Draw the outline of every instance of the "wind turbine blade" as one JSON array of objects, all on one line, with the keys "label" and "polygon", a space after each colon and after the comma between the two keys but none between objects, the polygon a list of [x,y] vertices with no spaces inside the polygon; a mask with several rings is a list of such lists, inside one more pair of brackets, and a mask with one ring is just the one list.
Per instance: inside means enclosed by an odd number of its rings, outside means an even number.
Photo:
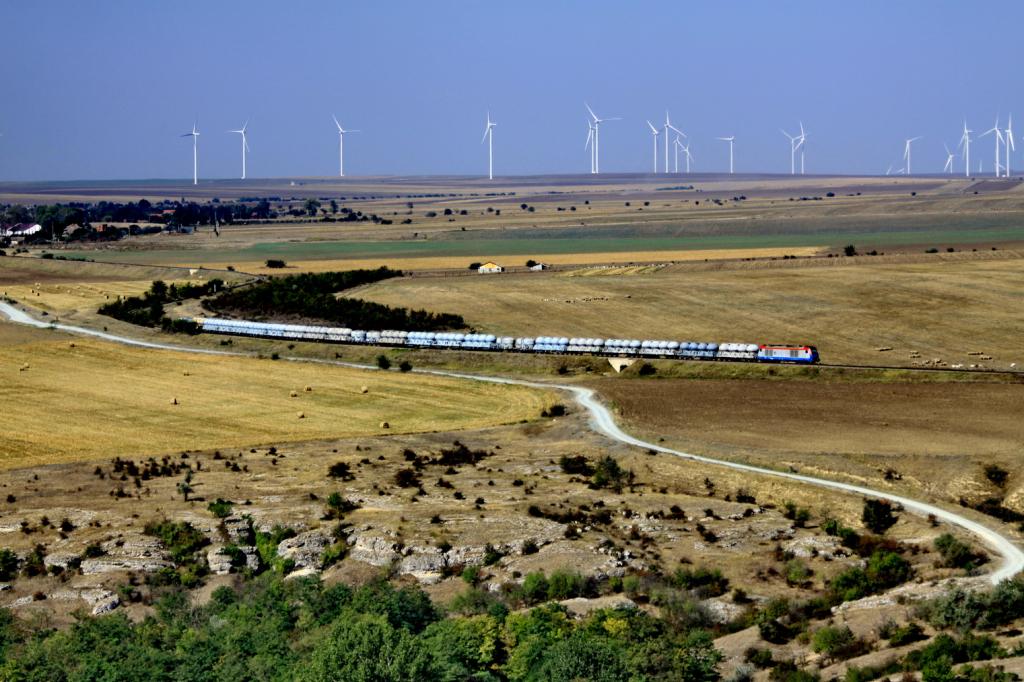
[{"label": "wind turbine blade", "polygon": [[658,129],[648,120],[646,122],[652,132],[656,137],[659,133]]},{"label": "wind turbine blade", "polygon": [[683,136],[684,137],[686,137],[686,134],[681,131],[674,126],[670,124],[668,124],[668,128],[673,131]]},{"label": "wind turbine blade", "polygon": [[612,117],[604,119],[600,120],[603,122],[608,121],[613,121],[624,120],[620,117]]},{"label": "wind turbine blade", "polygon": [[481,141],[481,145],[487,138],[487,136],[491,129],[489,125],[485,128]]},{"label": "wind turbine blade", "polygon": [[344,132],[341,125],[336,117],[336,115],[332,114],[332,118],[336,125],[339,132],[340,133]]},{"label": "wind turbine blade", "polygon": [[589,106],[589,104],[585,102],[585,106],[588,111],[593,119],[596,121],[600,120],[597,116]]}]

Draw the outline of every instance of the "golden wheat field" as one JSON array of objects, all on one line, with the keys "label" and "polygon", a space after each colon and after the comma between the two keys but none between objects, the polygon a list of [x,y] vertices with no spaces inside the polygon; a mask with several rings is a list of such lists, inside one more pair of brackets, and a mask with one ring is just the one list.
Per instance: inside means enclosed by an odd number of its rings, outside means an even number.
[{"label": "golden wheat field", "polygon": [[6,468],[128,454],[135,456],[201,448],[226,447],[372,434],[406,433],[475,428],[536,418],[554,396],[543,391],[431,376],[365,370],[279,360],[198,355],[139,349],[0,323],[0,402],[4,407],[4,434],[0,441],[0,467]]}]

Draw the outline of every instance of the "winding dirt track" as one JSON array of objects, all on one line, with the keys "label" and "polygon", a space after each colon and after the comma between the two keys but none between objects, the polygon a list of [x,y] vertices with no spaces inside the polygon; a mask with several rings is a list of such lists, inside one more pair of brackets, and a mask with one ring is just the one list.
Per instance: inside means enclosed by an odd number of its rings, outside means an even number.
[{"label": "winding dirt track", "polygon": [[[592,428],[610,439],[628,445],[673,455],[689,460],[756,474],[776,477],[828,489],[888,500],[901,505],[908,511],[924,516],[930,515],[961,528],[974,535],[1003,559],[988,578],[994,584],[1011,577],[1024,570],[1024,553],[1011,539],[988,527],[941,507],[891,493],[851,484],[691,454],[638,439],[622,430],[607,407],[602,404],[593,390],[585,387],[436,370],[412,370],[420,373],[472,380],[548,389],[555,388],[572,394],[577,404],[589,413]],[[118,343],[153,349],[231,356],[248,356],[243,353],[186,347],[139,340],[82,327],[41,321],[5,302],[0,302],[0,312],[13,322],[41,328],[52,328],[67,332],[95,337]],[[311,360],[315,362],[378,371],[377,367],[335,361]],[[311,361],[304,358],[285,358],[292,361]]]}]

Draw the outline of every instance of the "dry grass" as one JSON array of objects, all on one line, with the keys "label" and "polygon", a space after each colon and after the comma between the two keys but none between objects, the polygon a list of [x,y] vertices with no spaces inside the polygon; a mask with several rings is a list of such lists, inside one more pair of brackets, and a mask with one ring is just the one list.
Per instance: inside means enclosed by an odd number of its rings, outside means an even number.
[{"label": "dry grass", "polygon": [[[152,454],[184,449],[222,447],[381,433],[380,422],[389,421],[389,432],[403,433],[470,428],[535,418],[553,396],[530,389],[424,376],[367,371],[283,361],[202,356],[130,348],[43,331],[29,331],[4,324],[0,326],[0,342],[5,347],[0,362],[0,400],[4,406],[5,429],[0,466],[5,468],[127,454]],[[370,388],[366,395],[359,392],[363,384]]]},{"label": "dry grass", "polygon": [[[919,351],[923,359],[941,358],[949,364],[981,362],[995,369],[1024,364],[1024,353],[1019,342],[1024,332],[1024,259],[944,261],[925,263],[874,263],[862,257],[855,267],[798,267],[705,271],[665,268],[652,274],[623,277],[569,277],[562,273],[438,279],[432,278],[389,280],[361,290],[360,296],[383,303],[459,313],[478,328],[502,334],[684,339],[725,341],[810,343],[818,346],[825,362],[911,365],[910,350]],[[994,357],[984,362],[966,353],[978,350]],[[879,347],[891,347],[893,351],[877,352]]]}]

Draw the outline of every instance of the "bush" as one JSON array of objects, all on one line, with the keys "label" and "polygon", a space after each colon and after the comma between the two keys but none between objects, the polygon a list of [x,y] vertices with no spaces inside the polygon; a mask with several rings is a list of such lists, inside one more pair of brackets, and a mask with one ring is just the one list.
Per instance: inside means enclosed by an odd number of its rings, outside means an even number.
[{"label": "bush", "polygon": [[817,630],[812,637],[812,647],[815,652],[824,654],[833,660],[844,660],[859,655],[865,651],[866,645],[863,641],[855,638],[850,628],[844,625],[836,627],[826,626]]},{"label": "bush", "polygon": [[941,566],[951,568],[960,568],[970,571],[984,561],[984,556],[975,553],[970,546],[959,540],[949,533],[945,533],[934,540],[935,549],[942,555]]},{"label": "bush", "polygon": [[913,576],[913,570],[909,562],[893,552],[881,550],[871,555],[865,568],[852,567],[835,576],[828,586],[833,599],[838,602],[855,600],[903,584]]},{"label": "bush", "polygon": [[562,471],[567,474],[584,476],[589,477],[594,473],[594,469],[590,466],[586,457],[582,455],[571,456],[563,455],[560,459],[559,463]]},{"label": "bush", "polygon": [[232,502],[217,497],[216,501],[209,503],[208,509],[212,514],[218,518],[225,518],[232,513]]},{"label": "bush", "polygon": [[267,259],[265,262],[265,266],[268,268],[275,269],[286,268],[286,261],[279,259]]},{"label": "bush", "polygon": [[17,555],[9,549],[0,549],[0,581],[9,582],[17,575],[19,562]]},{"label": "bush", "polygon": [[355,476],[352,474],[350,466],[344,462],[336,462],[329,467],[328,472],[328,476],[331,478],[338,478],[344,481],[349,481],[354,480]]},{"label": "bush", "polygon": [[382,370],[387,370],[391,367],[391,363],[387,356],[381,353],[376,359],[376,363],[378,368]]},{"label": "bush", "polygon": [[476,271],[477,270],[481,267],[482,263],[478,262],[473,262],[469,264],[468,269],[472,271]]},{"label": "bush", "polygon": [[993,464],[985,465],[984,472],[987,479],[995,485],[999,487],[1004,487],[1009,476],[1009,472],[997,465]]},{"label": "bush", "polygon": [[862,519],[864,526],[874,533],[879,534],[883,534],[892,526],[896,523],[898,519],[893,512],[893,507],[892,503],[886,500],[866,499],[863,506]]},{"label": "bush", "polygon": [[411,364],[408,360],[402,360],[399,365],[399,369],[401,373],[406,373],[412,370],[413,366]]}]

